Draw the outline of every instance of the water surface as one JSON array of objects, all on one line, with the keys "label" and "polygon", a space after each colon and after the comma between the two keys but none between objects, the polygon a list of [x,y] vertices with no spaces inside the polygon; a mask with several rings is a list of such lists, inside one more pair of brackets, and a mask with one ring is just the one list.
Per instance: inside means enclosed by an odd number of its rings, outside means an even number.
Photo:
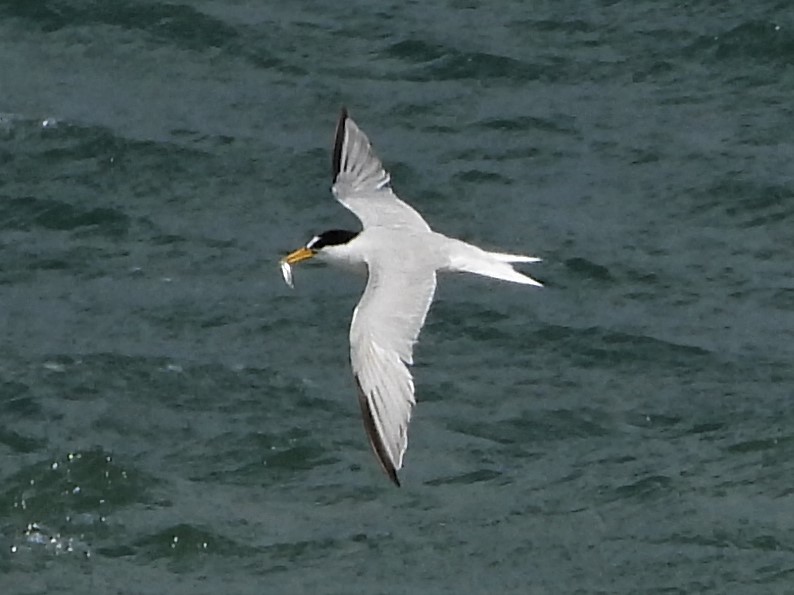
[{"label": "water surface", "polygon": [[[785,593],[794,578],[792,361],[794,340],[792,121],[794,25],[788,3],[561,2],[545,5],[448,1],[402,4],[306,2],[275,7],[252,1],[114,2],[3,0],[0,4],[0,449],[0,590],[7,594],[60,593]],[[389,484],[369,452],[347,363],[347,326],[363,282],[320,267],[297,268],[295,292],[282,284],[277,259],[323,229],[355,226],[355,220],[331,199],[329,153],[337,111],[343,103],[370,136],[402,195],[440,231],[491,248],[543,257],[529,272],[547,284],[540,290],[466,277],[443,278],[416,355],[417,406],[400,490]]]}]

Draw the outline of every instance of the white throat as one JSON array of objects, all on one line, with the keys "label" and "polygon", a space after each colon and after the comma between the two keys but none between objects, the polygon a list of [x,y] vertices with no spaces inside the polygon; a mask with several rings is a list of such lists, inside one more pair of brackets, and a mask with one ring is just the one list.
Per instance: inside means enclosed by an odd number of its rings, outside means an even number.
[{"label": "white throat", "polygon": [[367,270],[366,260],[353,239],[350,243],[323,247],[314,257],[321,261],[326,262],[336,267],[358,273],[362,273],[366,274]]}]

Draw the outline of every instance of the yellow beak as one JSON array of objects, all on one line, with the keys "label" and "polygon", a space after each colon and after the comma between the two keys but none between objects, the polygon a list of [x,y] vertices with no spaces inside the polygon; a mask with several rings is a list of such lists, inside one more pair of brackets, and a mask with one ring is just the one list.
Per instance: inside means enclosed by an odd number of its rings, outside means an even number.
[{"label": "yellow beak", "polygon": [[282,261],[290,265],[293,265],[311,258],[314,256],[314,252],[306,247],[302,247],[287,255]]}]

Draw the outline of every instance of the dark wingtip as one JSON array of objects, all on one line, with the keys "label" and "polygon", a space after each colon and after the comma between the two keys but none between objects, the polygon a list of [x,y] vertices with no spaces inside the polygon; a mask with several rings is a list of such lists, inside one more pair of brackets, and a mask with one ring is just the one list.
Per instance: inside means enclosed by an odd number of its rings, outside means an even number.
[{"label": "dark wingtip", "polygon": [[357,375],[354,376],[358,392],[358,397],[365,428],[369,441],[378,460],[382,468],[389,478],[397,487],[401,487],[401,485],[395,469],[390,460],[386,452],[385,446],[378,434],[371,409],[367,398],[364,393]]},{"label": "dark wingtip", "polygon": [[341,170],[341,164],[342,150],[345,132],[345,124],[348,117],[348,112],[346,107],[342,106],[336,128],[332,161],[333,181],[335,181]]}]

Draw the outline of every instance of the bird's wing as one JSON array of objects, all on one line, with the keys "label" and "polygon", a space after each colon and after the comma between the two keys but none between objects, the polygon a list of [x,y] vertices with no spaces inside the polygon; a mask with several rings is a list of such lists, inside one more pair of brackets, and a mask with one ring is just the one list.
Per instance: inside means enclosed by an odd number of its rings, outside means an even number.
[{"label": "bird's wing", "polygon": [[366,430],[372,447],[383,468],[395,484],[400,485],[396,473],[401,467],[407,444],[407,429],[415,401],[413,380],[408,365],[413,364],[413,348],[432,302],[436,284],[435,270],[413,262],[409,259],[389,260],[388,266],[381,262],[370,263],[368,283],[354,314],[350,329],[351,363],[359,394],[359,400]]},{"label": "bird's wing", "polygon": [[390,177],[375,154],[367,137],[349,116],[343,107],[337,126],[333,155],[333,182],[332,191],[337,200],[359,218],[365,228],[375,226],[430,230],[429,226],[418,212],[397,197],[390,187]]}]

